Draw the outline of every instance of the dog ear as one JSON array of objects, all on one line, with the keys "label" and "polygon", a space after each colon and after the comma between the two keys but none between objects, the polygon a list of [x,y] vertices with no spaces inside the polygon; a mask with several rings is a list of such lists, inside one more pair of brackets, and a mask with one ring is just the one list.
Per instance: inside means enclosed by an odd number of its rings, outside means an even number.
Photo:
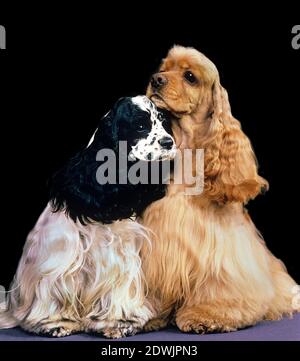
[{"label": "dog ear", "polygon": [[97,155],[100,149],[113,149],[118,146],[117,137],[113,134],[118,130],[114,129],[114,119],[106,116],[101,121],[88,146],[80,151],[65,164],[59,171],[54,174],[49,183],[50,193],[50,202],[54,212],[59,211],[63,211],[75,221],[79,220],[83,225],[93,221],[105,223],[112,223],[112,221],[130,217],[133,213],[132,207],[133,207],[136,193],[135,188],[127,185],[111,184],[100,184],[97,179],[97,172],[99,168],[106,161],[97,161]]},{"label": "dog ear", "polygon": [[65,211],[75,222],[77,219],[82,223],[86,223],[89,217],[100,211],[98,203],[102,201],[103,187],[96,182],[96,173],[98,165],[96,161],[96,153],[93,158],[93,152],[88,148],[81,151],[71,158],[67,164],[54,174],[50,181],[50,200],[54,211]]},{"label": "dog ear", "polygon": [[207,180],[208,192],[219,202],[227,202],[236,201],[245,203],[250,199],[255,198],[259,193],[268,189],[268,182],[258,175],[256,158],[249,140],[242,130],[239,121],[232,116],[227,92],[217,79],[213,86],[212,93],[213,111],[211,115],[211,126],[215,134],[214,139],[207,148],[205,161],[206,165],[205,175]]},{"label": "dog ear", "polygon": [[50,194],[50,201],[52,205],[53,211],[63,211],[75,221],[79,220],[81,223],[85,224],[91,221],[100,221],[104,223],[111,223],[111,213],[110,209],[112,196],[118,193],[117,187],[113,185],[102,185],[97,180],[97,170],[102,163],[97,160],[97,154],[100,150],[105,148],[114,149],[117,144],[117,130],[115,126],[114,118],[109,114],[102,118],[96,131],[92,137],[87,147],[84,148],[73,157],[57,172],[52,177],[49,182]]}]

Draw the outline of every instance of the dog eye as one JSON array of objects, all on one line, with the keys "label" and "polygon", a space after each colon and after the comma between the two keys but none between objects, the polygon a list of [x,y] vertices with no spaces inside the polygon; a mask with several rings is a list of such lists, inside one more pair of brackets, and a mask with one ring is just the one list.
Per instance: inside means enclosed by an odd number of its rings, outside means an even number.
[{"label": "dog eye", "polygon": [[165,120],[165,118],[163,114],[162,113],[158,113],[158,119],[162,122],[166,121]]},{"label": "dog eye", "polygon": [[145,127],[143,124],[140,124],[139,126],[138,124],[137,131],[142,131],[146,128]]},{"label": "dog eye", "polygon": [[197,79],[191,71],[187,71],[184,73],[184,77],[189,83],[194,84],[197,82]]}]

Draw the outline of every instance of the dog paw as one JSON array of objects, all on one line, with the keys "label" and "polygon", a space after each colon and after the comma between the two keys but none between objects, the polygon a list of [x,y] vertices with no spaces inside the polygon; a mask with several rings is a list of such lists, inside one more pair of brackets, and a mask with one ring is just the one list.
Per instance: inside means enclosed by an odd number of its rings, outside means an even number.
[{"label": "dog paw", "polygon": [[194,332],[199,334],[210,333],[230,332],[235,331],[239,328],[245,327],[245,324],[231,315],[230,312],[224,312],[227,310],[220,310],[210,305],[204,305],[200,306],[183,308],[178,311],[176,315],[176,323],[179,329],[184,332]]},{"label": "dog paw", "polygon": [[22,328],[32,333],[48,337],[65,337],[80,331],[81,327],[79,323],[72,321],[52,321],[52,320],[48,322],[45,322],[33,325],[31,324],[26,324],[22,325]]},{"label": "dog paw", "polygon": [[198,320],[186,320],[186,321],[179,324],[178,325],[179,329],[183,332],[190,333],[188,332],[193,332],[198,334],[202,334],[206,333],[207,329],[207,327],[203,324],[202,323],[197,321]]},{"label": "dog paw", "polygon": [[159,330],[166,327],[168,323],[168,321],[164,319],[159,318],[155,318],[147,322],[143,329],[146,332],[150,332]]},{"label": "dog paw", "polygon": [[141,331],[145,323],[143,319],[138,318],[126,319],[122,320],[114,319],[99,319],[96,317],[90,317],[84,321],[84,328],[85,332],[89,332],[103,335],[107,338],[120,338],[135,335],[136,333]]},{"label": "dog paw", "polygon": [[55,327],[48,329],[44,329],[40,330],[40,333],[45,336],[54,337],[63,337],[71,335],[73,333],[71,329],[69,329],[62,327]]},{"label": "dog paw", "polygon": [[116,326],[103,329],[102,334],[107,338],[112,338],[114,339],[126,337],[135,335],[140,329],[136,327],[132,324],[129,322],[119,322]]},{"label": "dog paw", "polygon": [[177,325],[181,331],[189,333],[189,332],[193,332],[199,334],[223,332],[230,332],[235,331],[238,329],[237,328],[230,325],[223,324],[219,322],[213,320],[197,319],[189,319],[185,320],[182,320],[178,322],[177,321]]}]

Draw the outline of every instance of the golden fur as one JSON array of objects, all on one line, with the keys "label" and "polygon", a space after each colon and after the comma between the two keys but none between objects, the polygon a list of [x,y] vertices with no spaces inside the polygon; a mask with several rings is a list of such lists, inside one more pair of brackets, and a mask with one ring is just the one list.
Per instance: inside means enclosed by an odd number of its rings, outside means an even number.
[{"label": "golden fur", "polygon": [[[146,210],[141,221],[144,226],[151,229],[156,235],[153,240],[151,254],[145,243],[142,248],[142,264],[149,290],[149,297],[156,311],[156,317],[146,325],[145,330],[154,330],[165,326],[172,320],[184,332],[194,331],[199,333],[218,331],[231,331],[254,324],[264,319],[278,319],[286,314],[291,315],[295,310],[292,306],[293,289],[295,282],[288,274],[283,263],[272,255],[250,218],[244,206],[247,201],[256,197],[260,192],[268,187],[268,182],[258,175],[256,159],[249,140],[242,130],[239,122],[232,116],[226,90],[221,86],[217,69],[209,59],[194,49],[175,46],[162,63],[158,74],[166,81],[158,90],[149,84],[147,94],[157,105],[170,111],[174,118],[172,127],[178,148],[205,149],[204,178],[204,190],[201,195],[191,196],[184,194],[184,187],[173,183],[169,186],[167,196],[151,204]],[[199,79],[195,84],[190,84],[183,76],[188,69]]]}]

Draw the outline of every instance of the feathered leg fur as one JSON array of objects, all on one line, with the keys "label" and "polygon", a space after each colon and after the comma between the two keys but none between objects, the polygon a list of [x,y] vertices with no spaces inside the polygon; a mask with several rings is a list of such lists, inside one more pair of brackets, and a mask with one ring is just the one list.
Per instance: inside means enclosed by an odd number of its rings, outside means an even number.
[{"label": "feathered leg fur", "polygon": [[297,310],[292,307],[293,288],[296,284],[286,271],[282,263],[271,254],[246,212],[240,204],[217,206],[203,200],[202,204],[195,204],[191,198],[181,193],[171,195],[152,204],[146,211],[143,218],[143,224],[156,232],[157,237],[153,240],[151,257],[147,257],[148,252],[146,244],[142,250],[143,266],[150,292],[149,297],[155,300],[157,318],[145,326],[148,331],[166,326],[166,321],[172,310],[176,310],[176,323],[181,330],[186,332],[193,331],[198,332],[229,331],[255,324],[264,319],[278,319],[285,315],[290,315]]},{"label": "feathered leg fur", "polygon": [[151,309],[145,300],[144,287],[139,252],[143,242],[148,242],[149,238],[144,228],[137,223],[129,220],[116,222],[108,226],[97,223],[83,226],[70,220],[63,212],[53,213],[49,204],[28,236],[15,278],[12,284],[6,312],[0,314],[0,327],[6,328],[18,325],[31,332],[56,336],[64,336],[82,330],[103,333],[108,337],[120,337],[135,333],[141,329],[146,322],[152,315]]}]

